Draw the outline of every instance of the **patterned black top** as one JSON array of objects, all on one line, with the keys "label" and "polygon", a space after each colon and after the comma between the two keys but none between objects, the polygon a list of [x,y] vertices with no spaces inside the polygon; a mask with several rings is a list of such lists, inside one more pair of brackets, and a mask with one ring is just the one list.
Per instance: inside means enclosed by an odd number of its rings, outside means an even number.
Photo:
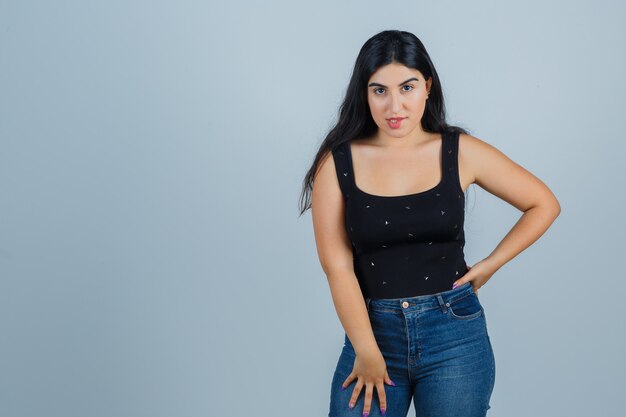
[{"label": "patterned black top", "polygon": [[460,184],[458,169],[458,133],[444,133],[442,137],[442,178],[439,184],[428,190],[419,193],[397,196],[380,196],[367,193],[358,188],[354,179],[351,148],[349,142],[339,145],[332,153],[345,204],[345,227],[352,245],[355,271],[364,297],[377,298],[399,298],[438,293],[452,289],[453,282],[464,275],[468,270],[463,250],[465,244],[464,231],[464,209],[465,195]]}]

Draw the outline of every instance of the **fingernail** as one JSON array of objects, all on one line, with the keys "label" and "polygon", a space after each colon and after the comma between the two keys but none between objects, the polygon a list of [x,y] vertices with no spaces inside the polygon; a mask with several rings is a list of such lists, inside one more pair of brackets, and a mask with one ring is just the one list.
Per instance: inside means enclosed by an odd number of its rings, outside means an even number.
[{"label": "fingernail", "polygon": [[354,404],[353,403],[349,403],[349,407],[351,410],[354,406]]},{"label": "fingernail", "polygon": [[368,412],[364,412],[363,415],[363,417],[368,417],[369,413]]},{"label": "fingernail", "polygon": [[396,386],[396,385],[393,380],[390,379],[391,383],[392,386]]},{"label": "fingernail", "polygon": [[343,391],[347,388],[346,387],[342,385],[341,389],[342,387],[342,391]]},{"label": "fingernail", "polygon": [[459,285],[456,284],[455,283],[452,287],[452,289],[454,289]]},{"label": "fingernail", "polygon": [[386,412],[386,408],[382,407],[384,408],[381,408],[381,412],[383,416],[384,416]]}]

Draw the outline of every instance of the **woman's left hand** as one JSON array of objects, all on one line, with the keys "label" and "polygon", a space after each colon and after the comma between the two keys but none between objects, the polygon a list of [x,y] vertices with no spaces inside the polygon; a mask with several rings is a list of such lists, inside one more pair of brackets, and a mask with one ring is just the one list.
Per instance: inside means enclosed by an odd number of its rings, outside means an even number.
[{"label": "woman's left hand", "polygon": [[457,287],[470,281],[474,292],[478,295],[478,290],[485,284],[498,269],[488,257],[471,266],[467,265],[469,269],[464,276],[453,283]]}]

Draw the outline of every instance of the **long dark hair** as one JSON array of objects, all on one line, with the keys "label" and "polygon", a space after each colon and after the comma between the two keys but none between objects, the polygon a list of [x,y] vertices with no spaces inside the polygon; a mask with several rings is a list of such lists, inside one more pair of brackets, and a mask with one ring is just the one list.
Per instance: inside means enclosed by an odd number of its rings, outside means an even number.
[{"label": "long dark hair", "polygon": [[440,81],[434,66],[422,42],[413,33],[397,30],[387,30],[378,33],[366,41],[358,54],[343,102],[340,107],[338,121],[329,132],[319,148],[314,161],[303,181],[303,188],[300,198],[300,217],[311,205],[312,184],[321,159],[329,151],[333,150],[342,143],[373,135],[378,128],[371,115],[367,99],[367,83],[372,74],[379,68],[390,63],[400,63],[407,67],[419,70],[426,80],[432,76],[431,87],[421,123],[424,131],[435,133],[448,133],[453,132],[468,133],[468,131],[460,127],[448,125],[445,119],[445,110],[444,99]]}]

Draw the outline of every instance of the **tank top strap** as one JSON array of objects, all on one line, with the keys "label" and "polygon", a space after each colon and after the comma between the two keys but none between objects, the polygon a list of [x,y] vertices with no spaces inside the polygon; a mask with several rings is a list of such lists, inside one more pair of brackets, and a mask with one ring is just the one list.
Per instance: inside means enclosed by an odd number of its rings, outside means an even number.
[{"label": "tank top strap", "polygon": [[349,146],[349,142],[344,142],[332,150],[332,153],[338,180],[344,199],[347,200],[352,192],[351,185],[351,177],[350,166],[348,158],[348,151],[346,147]]},{"label": "tank top strap", "polygon": [[458,170],[458,154],[459,132],[446,132],[442,134],[443,142],[443,150],[442,148],[443,155],[442,168],[444,173],[447,177],[449,184],[457,185],[458,188],[461,188],[460,183],[460,178]]}]

